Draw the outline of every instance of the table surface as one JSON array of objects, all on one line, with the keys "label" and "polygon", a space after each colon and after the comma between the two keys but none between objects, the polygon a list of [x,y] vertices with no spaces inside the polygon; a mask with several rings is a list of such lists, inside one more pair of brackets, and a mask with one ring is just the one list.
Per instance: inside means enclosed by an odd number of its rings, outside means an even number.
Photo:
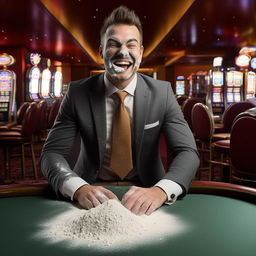
[{"label": "table surface", "polygon": [[[153,255],[170,256],[195,256],[229,255],[236,256],[256,256],[256,205],[252,203],[232,198],[217,195],[201,194],[188,194],[185,198],[170,206],[164,206],[160,208],[164,211],[176,216],[190,227],[182,233],[168,237],[165,241],[150,243],[146,243],[126,249],[119,249],[112,251],[96,250],[92,248],[78,247],[69,247],[66,242],[50,243],[45,239],[41,238],[37,235],[40,231],[41,225],[69,208],[70,203],[56,200],[57,199],[47,196],[28,196],[4,198],[0,198],[0,255],[5,256],[28,255],[47,256],[55,255],[53,256],[102,255],[145,255],[149,256]],[[120,197],[127,191],[128,187],[122,187],[112,186],[108,187]]]}]

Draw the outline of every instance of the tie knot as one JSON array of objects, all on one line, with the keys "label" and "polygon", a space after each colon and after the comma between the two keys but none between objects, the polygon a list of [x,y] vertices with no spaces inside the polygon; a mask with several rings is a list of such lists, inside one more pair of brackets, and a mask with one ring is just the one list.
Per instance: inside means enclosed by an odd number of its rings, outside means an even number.
[{"label": "tie knot", "polygon": [[124,102],[124,98],[126,97],[128,93],[124,91],[117,91],[116,94],[122,103]]}]

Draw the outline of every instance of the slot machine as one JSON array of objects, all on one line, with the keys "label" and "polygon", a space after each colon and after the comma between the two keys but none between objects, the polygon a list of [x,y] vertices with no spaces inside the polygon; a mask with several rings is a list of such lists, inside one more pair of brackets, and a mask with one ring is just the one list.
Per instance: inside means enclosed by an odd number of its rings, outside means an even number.
[{"label": "slot machine", "polygon": [[192,77],[193,86],[192,84],[193,92],[193,96],[197,98],[201,98],[205,99],[206,95],[207,95],[208,87],[209,85],[207,72],[199,71],[194,75]]},{"label": "slot machine", "polygon": [[226,72],[226,93],[225,91],[226,98],[226,107],[231,104],[237,102],[239,102],[243,100],[242,94],[243,78],[243,72],[230,69],[232,70]]},{"label": "slot machine", "polygon": [[47,66],[42,72],[41,81],[39,89],[39,94],[41,98],[46,99],[48,103],[50,103],[52,102],[51,93],[51,82],[52,76],[51,72],[49,68],[50,68],[51,62],[48,58],[46,62]]},{"label": "slot machine", "polygon": [[185,91],[185,80],[184,76],[178,76],[176,79],[176,96],[182,96],[186,94]]},{"label": "slot machine", "polygon": [[16,74],[11,70],[7,69],[7,67],[12,65],[15,63],[15,59],[12,56],[5,53],[1,53],[3,54],[0,54],[0,66],[2,66],[2,69],[0,69],[0,123],[9,122],[13,121],[13,117],[15,110],[15,104],[16,82]]},{"label": "slot machine", "polygon": [[244,96],[245,100],[253,98],[255,98],[256,90],[256,73],[252,71],[247,71],[245,75],[245,81],[244,92]]},{"label": "slot machine", "polygon": [[191,73],[187,78],[188,93],[188,97],[191,98],[193,94],[192,79],[192,75],[193,77],[194,73]]},{"label": "slot machine", "polygon": [[26,58],[27,63],[33,66],[29,68],[28,67],[26,74],[26,100],[29,101],[36,101],[40,99],[39,94],[39,88],[41,76],[41,72],[38,66],[41,60],[41,56],[37,53],[29,53]]},{"label": "slot machine", "polygon": [[69,83],[63,83],[62,88],[62,95],[64,96],[67,92],[69,87]]},{"label": "slot machine", "polygon": [[240,70],[237,70],[237,68],[231,68],[227,69],[226,76],[226,89],[225,93],[226,99],[226,107],[233,103],[243,101],[244,99],[243,84],[244,86],[244,71],[243,69],[248,67],[249,66],[250,58],[248,55],[242,54],[237,57],[235,62],[238,67],[240,67]]},{"label": "slot machine", "polygon": [[62,91],[62,85],[63,79],[62,72],[61,72],[57,70],[53,75],[52,80],[52,97],[58,98],[63,96]]},{"label": "slot machine", "polygon": [[209,87],[206,102],[208,106],[211,110],[214,116],[219,117],[221,117],[225,109],[224,85],[224,69],[220,67],[222,67],[222,57],[215,57],[213,63],[214,68],[213,69],[209,71]]}]

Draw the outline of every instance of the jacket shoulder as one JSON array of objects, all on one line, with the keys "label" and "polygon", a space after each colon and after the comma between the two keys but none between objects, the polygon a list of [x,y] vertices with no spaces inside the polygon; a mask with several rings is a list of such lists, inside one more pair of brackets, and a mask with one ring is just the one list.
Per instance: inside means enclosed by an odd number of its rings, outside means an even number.
[{"label": "jacket shoulder", "polygon": [[164,87],[171,86],[171,83],[167,81],[159,80],[153,78],[149,76],[144,74],[138,73],[141,78],[150,86],[154,86],[158,87],[159,86]]},{"label": "jacket shoulder", "polygon": [[100,78],[101,75],[102,77],[102,74],[97,74],[97,75],[82,79],[70,82],[70,86],[75,87],[85,86],[95,82],[96,81]]}]

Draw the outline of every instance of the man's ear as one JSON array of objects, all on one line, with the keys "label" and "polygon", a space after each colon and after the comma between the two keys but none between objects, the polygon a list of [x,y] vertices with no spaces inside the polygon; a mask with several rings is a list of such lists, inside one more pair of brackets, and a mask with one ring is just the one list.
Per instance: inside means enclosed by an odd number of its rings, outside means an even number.
[{"label": "man's ear", "polygon": [[103,59],[103,52],[102,45],[100,45],[99,48],[99,53],[102,59]]},{"label": "man's ear", "polygon": [[143,55],[144,50],[144,46],[142,44],[140,48],[141,55]]}]

